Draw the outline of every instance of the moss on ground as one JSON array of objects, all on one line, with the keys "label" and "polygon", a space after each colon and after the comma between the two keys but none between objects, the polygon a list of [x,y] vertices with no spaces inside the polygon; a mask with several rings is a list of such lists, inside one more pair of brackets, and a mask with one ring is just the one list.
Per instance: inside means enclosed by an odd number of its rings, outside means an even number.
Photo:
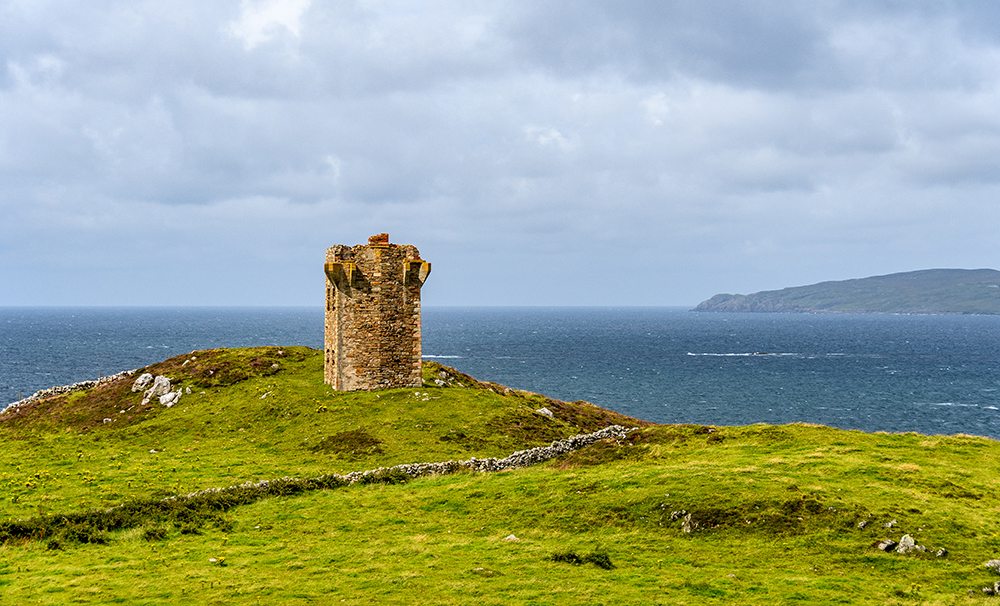
[{"label": "moss on ground", "polygon": [[[0,594],[12,603],[247,604],[348,603],[617,604],[772,604],[776,603],[965,604],[987,600],[978,589],[1000,578],[981,565],[1000,556],[1000,443],[980,437],[871,434],[806,425],[727,427],[646,425],[584,403],[567,403],[477,380],[437,364],[425,364],[423,388],[365,393],[335,393],[322,383],[322,353],[304,348],[197,351],[148,368],[193,389],[176,406],[124,413],[107,424],[102,419],[142,396],[130,391],[132,379],[50,399],[0,417],[0,528],[7,538],[0,548]],[[173,494],[288,476],[303,478],[410,462],[496,456],[598,428],[603,422],[642,426],[623,440],[605,440],[536,467],[495,474],[465,474],[350,486],[337,483],[302,491],[290,482],[185,504],[160,500]],[[909,534],[929,550],[905,555],[878,551],[875,543]],[[554,418],[534,412],[544,406]]]}]

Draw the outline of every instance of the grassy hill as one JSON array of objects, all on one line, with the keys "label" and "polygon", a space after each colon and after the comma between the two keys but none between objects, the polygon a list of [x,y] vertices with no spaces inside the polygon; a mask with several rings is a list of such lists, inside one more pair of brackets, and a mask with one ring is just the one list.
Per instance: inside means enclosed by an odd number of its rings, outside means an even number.
[{"label": "grassy hill", "polygon": [[[0,595],[3,603],[182,604],[430,603],[441,604],[772,604],[776,603],[953,604],[982,600],[980,588],[1000,579],[982,564],[1000,555],[1000,444],[981,437],[868,434],[807,425],[728,427],[650,425],[582,402],[569,403],[482,382],[435,363],[424,363],[424,388],[360,393],[335,393],[322,383],[322,353],[303,347],[197,351],[145,369],[191,389],[176,406],[142,405],[130,378],[24,405],[0,415]],[[602,441],[536,466],[497,473],[466,472],[412,479],[384,472],[350,485],[329,475],[406,463],[501,456],[613,424],[639,427],[624,439]],[[911,534],[928,551],[903,554],[882,552],[873,543]],[[165,497],[283,477],[318,480],[259,483],[186,500]],[[545,406],[553,418],[534,412]]]},{"label": "grassy hill", "polygon": [[693,311],[738,312],[795,312],[953,314],[1000,314],[1000,271],[988,269],[969,270],[955,269],[932,269],[850,280],[824,282],[808,286],[794,287],[745,295],[719,294],[695,307]]}]

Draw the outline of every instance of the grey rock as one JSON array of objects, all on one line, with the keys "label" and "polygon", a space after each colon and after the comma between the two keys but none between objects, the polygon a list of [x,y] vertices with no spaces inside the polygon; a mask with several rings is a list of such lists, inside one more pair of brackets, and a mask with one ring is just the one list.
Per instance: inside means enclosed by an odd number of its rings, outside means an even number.
[{"label": "grey rock", "polygon": [[939,548],[935,554],[935,556],[939,558],[944,557],[945,557],[949,554],[945,548]]},{"label": "grey rock", "polygon": [[682,524],[682,531],[686,533],[690,533],[698,527],[698,523],[692,520],[692,514],[688,513],[684,518]]},{"label": "grey rock", "polygon": [[181,396],[181,390],[179,389],[175,392],[171,392],[160,396],[159,400],[161,404],[167,407],[171,407],[178,402]]},{"label": "grey rock", "polygon": [[859,529],[863,529],[867,526],[868,522],[868,520],[862,520],[857,524],[857,528]]},{"label": "grey rock", "polygon": [[1000,560],[996,559],[992,559],[984,563],[984,566],[989,569],[996,573],[1000,574]]},{"label": "grey rock", "polygon": [[513,534],[510,534],[503,539],[506,541],[519,541],[520,539]]},{"label": "grey rock", "polygon": [[156,376],[156,377],[151,387],[144,393],[144,397],[142,401],[142,405],[148,404],[151,399],[160,397],[171,392],[171,387],[170,380],[164,376]]},{"label": "grey rock", "polygon": [[154,376],[150,373],[144,373],[137,378],[133,384],[131,391],[134,392],[144,391],[146,389],[152,384],[154,380]]},{"label": "grey rock", "polygon": [[914,539],[908,534],[904,534],[895,550],[898,553],[903,554],[912,552],[917,550],[918,546],[916,544]]},{"label": "grey rock", "polygon": [[547,408],[544,407],[539,409],[535,410],[535,412],[551,419],[554,418],[554,413],[553,415],[552,411]]},{"label": "grey rock", "polygon": [[185,389],[185,393],[187,394],[191,394],[192,392],[192,391],[189,385]]},{"label": "grey rock", "polygon": [[885,528],[891,528],[897,525],[898,523],[896,519],[894,519],[882,525]]},{"label": "grey rock", "polygon": [[435,384],[440,387],[444,387],[448,385],[447,384],[444,380],[440,379],[434,379],[434,384]]},{"label": "grey rock", "polygon": [[876,547],[880,550],[887,552],[892,551],[897,545],[896,541],[889,539],[884,539],[876,544]]},{"label": "grey rock", "polygon": [[166,394],[171,391],[171,385],[170,380],[166,377],[161,375],[155,377],[154,381],[151,387],[146,391],[144,395],[146,399],[150,399],[153,397],[158,397]]}]

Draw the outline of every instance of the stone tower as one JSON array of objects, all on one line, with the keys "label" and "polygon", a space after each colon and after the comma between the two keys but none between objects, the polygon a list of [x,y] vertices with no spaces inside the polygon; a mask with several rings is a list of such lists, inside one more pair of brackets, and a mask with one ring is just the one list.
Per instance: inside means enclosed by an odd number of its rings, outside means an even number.
[{"label": "stone tower", "polygon": [[326,276],[325,347],[324,381],[340,391],[349,391],[421,386],[421,325],[420,290],[431,269],[431,264],[421,259],[416,246],[389,244],[388,233],[369,237],[369,244],[352,246],[338,245],[327,249],[324,268]]}]

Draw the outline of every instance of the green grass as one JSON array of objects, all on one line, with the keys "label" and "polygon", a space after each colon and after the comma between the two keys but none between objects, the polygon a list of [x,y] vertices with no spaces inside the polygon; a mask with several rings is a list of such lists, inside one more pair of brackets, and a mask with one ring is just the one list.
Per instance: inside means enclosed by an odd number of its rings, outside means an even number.
[{"label": "green grass", "polygon": [[[808,425],[728,427],[646,425],[619,443],[607,440],[532,468],[493,474],[462,473],[388,484],[355,484],[200,509],[188,519],[144,510],[130,527],[100,531],[98,544],[61,531],[41,540],[13,539],[0,546],[0,593],[3,603],[244,604],[355,603],[600,604],[964,604],[985,601],[978,589],[998,578],[981,564],[1000,555],[1000,444],[980,437],[871,434]],[[205,367],[180,366],[186,357],[163,363],[183,385],[194,385],[178,406],[141,411],[129,421],[103,423],[108,393],[72,394],[0,418],[1,520],[54,525],[58,517],[109,515],[95,509],[127,502],[149,503],[169,494],[286,476],[305,477],[412,462],[492,456],[628,420],[582,403],[563,403],[477,381],[438,365],[424,366],[428,382],[446,373],[451,386],[366,393],[334,394],[321,384],[321,353],[297,348],[195,353],[248,371],[231,383],[202,388],[195,383]],[[879,552],[872,543],[909,533],[930,551],[903,555]],[[113,408],[142,399],[126,388]],[[557,414],[554,421],[532,412],[543,405]],[[695,528],[688,534],[681,527],[688,513]]]}]

